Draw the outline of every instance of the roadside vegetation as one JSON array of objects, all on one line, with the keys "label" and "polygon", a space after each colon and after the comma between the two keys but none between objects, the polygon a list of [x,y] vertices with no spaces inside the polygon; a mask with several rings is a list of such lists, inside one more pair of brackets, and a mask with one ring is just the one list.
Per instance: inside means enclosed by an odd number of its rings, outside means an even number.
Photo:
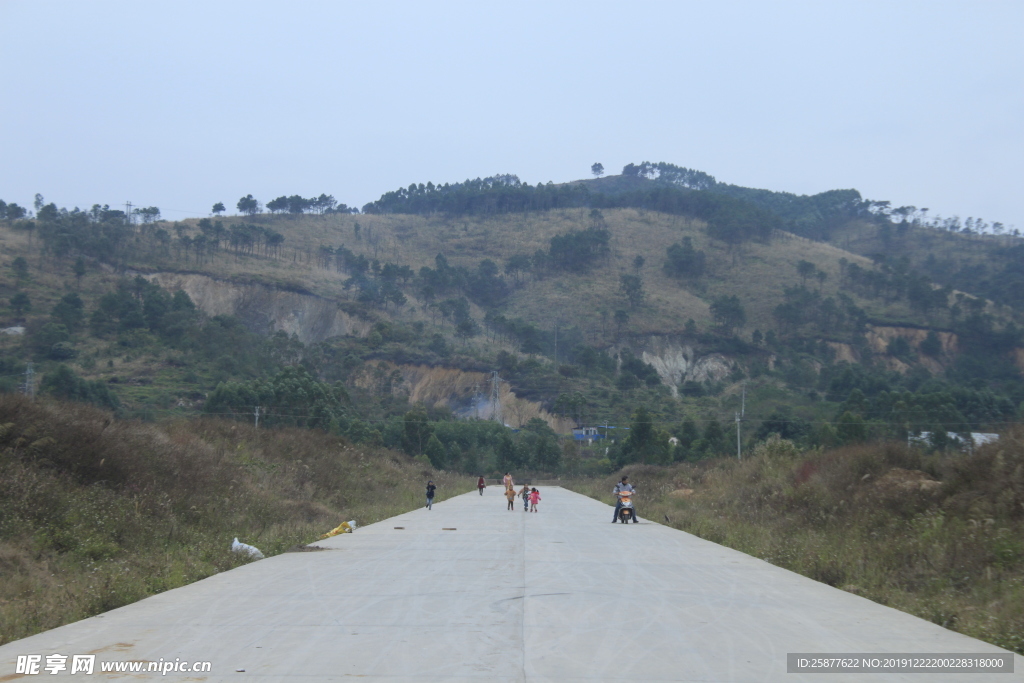
[{"label": "roadside vegetation", "polygon": [[361,526],[420,507],[427,478],[438,483],[438,501],[470,490],[476,480],[437,471],[400,453],[365,445],[355,446],[344,439],[314,430],[293,428],[261,429],[224,420],[192,419],[153,425],[114,419],[110,413],[80,403],[32,402],[16,395],[0,396],[0,610],[0,644],[85,618],[244,564],[249,557],[229,551],[234,536],[257,547],[268,557],[311,542],[344,521],[355,519]]},{"label": "roadside vegetation", "polygon": [[838,449],[801,451],[791,442],[772,435],[746,460],[722,459],[663,467],[632,465],[611,477],[572,480],[564,486],[613,505],[612,485],[624,472],[638,489],[637,504],[642,516],[754,556],[776,565],[1024,655],[1024,432],[1018,429],[972,454],[931,454],[896,443],[863,444]]}]

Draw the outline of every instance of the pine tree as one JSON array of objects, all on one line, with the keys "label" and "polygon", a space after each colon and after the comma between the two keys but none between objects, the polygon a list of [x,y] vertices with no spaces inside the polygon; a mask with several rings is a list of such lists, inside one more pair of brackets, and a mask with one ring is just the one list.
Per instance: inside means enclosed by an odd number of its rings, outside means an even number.
[{"label": "pine tree", "polygon": [[431,434],[426,444],[424,451],[434,468],[439,470],[446,469],[447,463],[447,453],[445,447],[435,435]]}]

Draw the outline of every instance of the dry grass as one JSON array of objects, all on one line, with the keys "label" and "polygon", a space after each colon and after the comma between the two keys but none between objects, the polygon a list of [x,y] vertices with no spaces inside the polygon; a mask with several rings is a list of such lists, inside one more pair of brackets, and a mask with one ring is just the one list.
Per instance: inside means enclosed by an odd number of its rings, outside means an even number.
[{"label": "dry grass", "polygon": [[228,549],[235,535],[270,555],[313,540],[348,518],[365,525],[420,506],[424,480],[432,477],[439,485],[439,500],[470,490],[473,481],[427,469],[402,454],[349,444],[343,440],[310,430],[259,431],[229,422],[197,420],[158,427],[111,419],[109,415],[85,406],[30,402],[16,396],[1,396],[0,405],[0,561],[0,644],[96,614],[205,577],[248,561]]},{"label": "dry grass", "polygon": [[[833,451],[799,453],[786,442],[770,441],[756,456],[743,462],[719,461],[704,466],[636,467],[626,469],[641,493],[638,501],[642,515],[747,553],[777,565],[1024,655],[1024,432],[1017,432],[971,456],[927,456],[898,444],[856,446]],[[610,503],[614,478],[579,481],[569,487]]]},{"label": "dry grass", "polygon": [[[646,261],[641,273],[649,297],[646,306],[631,312],[630,330],[637,333],[679,332],[689,317],[705,328],[712,324],[708,306],[716,296],[738,295],[749,314],[746,332],[773,328],[772,309],[783,301],[783,289],[800,283],[795,264],[808,259],[829,275],[821,293],[832,297],[839,292],[839,258],[869,267],[871,261],[833,246],[785,234],[769,244],[749,243],[732,255],[723,245],[708,238],[701,221],[634,209],[604,210],[602,219],[612,235],[612,256],[585,275],[559,273],[541,280],[530,279],[512,296],[508,312],[543,326],[579,324],[594,340],[606,336],[613,326],[601,324],[601,313],[630,308],[619,290],[619,275],[633,272],[633,259],[640,254]],[[218,255],[197,269],[222,277],[247,277],[269,282],[297,282],[322,295],[343,299],[349,296],[340,287],[348,275],[314,268],[309,259],[321,245],[345,245],[357,253],[414,267],[433,266],[436,254],[443,253],[451,264],[473,268],[486,257],[502,265],[510,256],[548,248],[550,237],[592,225],[588,209],[568,209],[534,213],[460,218],[399,215],[259,216],[253,219],[286,235],[286,246],[281,259]],[[682,286],[661,271],[667,247],[687,236],[707,254],[711,273],[698,288]],[[876,300],[857,300],[872,316],[921,322],[902,302],[886,305]],[[405,310],[392,314],[404,319],[429,319],[417,310],[423,305],[413,297]],[[355,240],[354,223],[361,225],[361,239]]]},{"label": "dry grass", "polygon": [[[705,330],[712,324],[708,305],[719,295],[738,295],[749,319],[741,334],[774,328],[772,310],[783,301],[784,288],[800,283],[795,264],[808,259],[829,275],[821,293],[830,297],[839,293],[839,258],[869,266],[868,260],[830,245],[784,235],[769,244],[749,243],[735,254],[708,238],[700,221],[634,209],[604,210],[602,219],[612,235],[612,255],[587,274],[554,273],[538,281],[527,276],[510,298],[506,314],[521,317],[544,328],[580,326],[589,342],[601,344],[613,341],[615,310],[630,308],[619,290],[619,275],[633,272],[633,260],[638,254],[646,259],[642,271],[648,303],[630,313],[629,332],[636,334],[679,333],[691,317]],[[348,274],[315,267],[317,248],[344,244],[357,253],[418,268],[434,265],[434,256],[443,252],[452,264],[473,268],[486,257],[502,265],[508,257],[548,248],[550,237],[592,225],[588,209],[572,209],[485,217],[452,218],[399,215],[262,216],[224,219],[227,224],[240,220],[260,223],[282,233],[287,238],[279,257],[239,256],[225,250],[211,254],[203,263],[169,256],[141,264],[149,269],[194,271],[220,278],[305,289],[333,300],[349,300],[354,294],[342,288]],[[33,317],[40,325],[61,295],[78,288],[71,271],[72,261],[41,260],[38,238],[31,249],[25,235],[0,225],[0,242],[5,248],[5,258],[0,259],[0,272],[17,255],[25,255],[33,267],[31,281],[24,285],[33,300]],[[682,285],[662,273],[666,247],[688,236],[708,257],[710,274],[697,285]],[[118,275],[94,264],[80,286],[87,312],[92,310],[101,294],[114,288]],[[871,316],[881,319],[925,323],[901,302],[891,304],[854,298]],[[408,305],[381,314],[398,321],[436,323],[436,318],[410,288]],[[137,375],[153,368],[152,358],[117,358],[115,373]],[[79,347],[81,358],[107,355],[108,345],[88,337]],[[9,268],[0,286],[0,307],[14,291]],[[481,352],[494,345],[479,337],[467,343]],[[87,371],[88,376],[105,376],[105,367]],[[355,239],[354,223],[361,224],[361,239]],[[473,306],[474,316],[481,320],[483,311]],[[9,347],[17,342],[2,340]]]}]

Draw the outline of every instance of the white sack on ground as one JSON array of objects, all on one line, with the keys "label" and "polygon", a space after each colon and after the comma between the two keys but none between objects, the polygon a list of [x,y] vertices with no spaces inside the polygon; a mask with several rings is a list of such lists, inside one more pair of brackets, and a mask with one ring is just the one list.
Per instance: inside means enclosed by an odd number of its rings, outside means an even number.
[{"label": "white sack on ground", "polygon": [[238,538],[235,537],[231,547],[233,552],[240,553],[244,553],[249,555],[255,559],[263,559],[264,557],[263,553],[257,548],[251,545],[239,542]]}]

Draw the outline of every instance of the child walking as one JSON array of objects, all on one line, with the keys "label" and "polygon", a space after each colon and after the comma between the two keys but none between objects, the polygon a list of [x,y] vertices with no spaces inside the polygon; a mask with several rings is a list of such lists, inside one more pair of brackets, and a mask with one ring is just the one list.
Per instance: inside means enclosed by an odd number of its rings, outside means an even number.
[{"label": "child walking", "polygon": [[529,499],[530,487],[526,485],[522,489],[519,493],[519,495],[522,499],[524,508],[524,512],[528,512],[529,508]]},{"label": "child walking", "polygon": [[517,495],[514,489],[510,487],[505,489],[505,493],[507,500],[507,509],[513,512],[514,508],[514,501]]},{"label": "child walking", "polygon": [[531,512],[537,512],[537,505],[541,499],[538,491],[536,488],[532,488],[531,492],[529,494],[529,498],[530,502]]}]

